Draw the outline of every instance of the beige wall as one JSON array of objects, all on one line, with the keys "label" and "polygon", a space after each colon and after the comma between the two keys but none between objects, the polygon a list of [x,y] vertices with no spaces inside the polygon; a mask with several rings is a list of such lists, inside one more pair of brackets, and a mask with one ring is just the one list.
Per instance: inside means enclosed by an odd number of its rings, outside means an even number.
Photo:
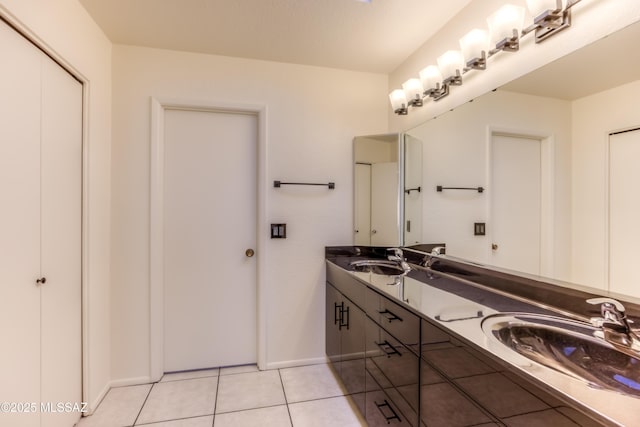
[{"label": "beige wall", "polygon": [[[407,116],[398,116],[393,113],[389,103],[390,131],[400,131],[410,128],[479,96],[583,46],[601,38],[640,19],[640,3],[636,0],[583,0],[573,8],[573,24],[570,28],[542,43],[535,45],[532,33],[523,39],[519,51],[515,53],[502,52],[489,59],[486,71],[471,71],[463,76],[464,84],[460,87],[453,87],[450,95],[437,102],[429,101],[421,108],[412,108]],[[429,40],[393,72],[389,75],[389,88],[387,92],[401,87],[402,83],[411,77],[417,77],[420,70],[429,65],[437,63],[437,57],[451,49],[459,49],[459,39],[474,28],[487,29],[486,18],[504,4],[504,0],[478,0],[472,2],[444,26],[445,27]],[[509,0],[510,4],[526,6],[525,0]],[[528,12],[524,22],[533,22]]]},{"label": "beige wall", "polygon": [[113,178],[112,315],[113,379],[122,382],[137,382],[149,375],[149,202],[150,96],[174,100],[262,105],[267,106],[267,181],[336,182],[336,190],[308,187],[275,189],[269,184],[266,196],[268,222],[283,222],[288,224],[287,240],[266,240],[266,253],[257,254],[267,259],[266,271],[260,282],[267,301],[266,348],[267,368],[324,359],[324,246],[350,244],[352,240],[352,138],[359,134],[383,133],[387,127],[386,76],[306,66],[116,45],[113,57]]},{"label": "beige wall", "polygon": [[83,249],[86,256],[84,274],[87,279],[83,296],[87,329],[84,333],[85,360],[84,397],[93,407],[108,389],[110,378],[110,297],[109,293],[110,277],[110,153],[111,131],[111,43],[76,0],[0,0],[0,14],[32,34],[44,47],[69,65],[85,78],[88,83],[87,123],[88,150],[86,168],[89,198],[85,202],[88,228],[84,230],[87,246]]},{"label": "beige wall", "polygon": [[608,133],[640,126],[640,115],[638,107],[640,96],[640,80],[616,88],[580,99],[574,102],[573,109],[573,197],[573,252],[572,275],[575,282],[607,290],[608,280],[607,264],[608,252],[607,228],[608,192],[607,184],[608,168]]}]

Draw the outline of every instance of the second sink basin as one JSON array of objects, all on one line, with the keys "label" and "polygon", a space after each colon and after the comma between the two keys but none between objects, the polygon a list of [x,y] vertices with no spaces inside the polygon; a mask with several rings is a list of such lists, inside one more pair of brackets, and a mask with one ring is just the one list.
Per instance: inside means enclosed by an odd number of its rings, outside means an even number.
[{"label": "second sink basin", "polygon": [[358,260],[350,262],[349,265],[352,271],[361,272],[368,272],[383,275],[401,275],[406,273],[399,264],[393,261],[378,259],[367,259],[365,260]]},{"label": "second sink basin", "polygon": [[640,358],[619,350],[612,345],[597,336],[599,329],[588,324],[552,316],[521,313],[488,315],[482,322],[482,329],[489,338],[495,340],[531,360],[560,372],[582,380],[595,387],[607,389],[640,398]]}]

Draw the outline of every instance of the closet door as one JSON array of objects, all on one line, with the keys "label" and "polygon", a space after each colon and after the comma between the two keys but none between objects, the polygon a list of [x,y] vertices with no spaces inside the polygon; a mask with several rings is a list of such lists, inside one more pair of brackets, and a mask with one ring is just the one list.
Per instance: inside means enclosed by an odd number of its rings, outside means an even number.
[{"label": "closet door", "polygon": [[[81,415],[78,411],[58,411],[56,403],[81,403],[81,224],[82,142],[82,85],[40,50],[0,20],[0,51],[6,60],[0,68],[0,199],[0,328],[2,344],[0,348],[0,403],[5,403],[0,414],[0,425],[23,427],[29,426],[66,427],[74,425]],[[53,404],[49,412],[43,409],[48,404]]]},{"label": "closet door", "polygon": [[[41,273],[47,282],[41,286],[41,402],[81,402],[81,236],[82,128],[82,85],[58,65],[48,58],[44,58],[42,67],[41,175]],[[42,426],[64,427],[73,425],[81,415],[78,411],[42,414]]]},{"label": "closet door", "polygon": [[[40,290],[36,283],[40,269],[40,127],[40,78],[41,52],[0,20],[0,50],[4,59],[0,68],[0,166],[0,329],[2,344],[0,352],[0,402],[40,402]],[[37,413],[2,413],[0,425],[25,426],[39,425]]]}]

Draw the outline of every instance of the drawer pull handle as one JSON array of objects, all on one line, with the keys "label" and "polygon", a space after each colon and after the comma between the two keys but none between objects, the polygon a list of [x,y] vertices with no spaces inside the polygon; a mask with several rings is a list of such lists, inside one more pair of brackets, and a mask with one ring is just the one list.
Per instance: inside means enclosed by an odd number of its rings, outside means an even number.
[{"label": "drawer pull handle", "polygon": [[391,344],[386,340],[385,341],[381,343],[375,342],[375,343],[389,358],[394,354],[402,357],[402,353],[399,352],[396,347]]},{"label": "drawer pull handle", "polygon": [[334,324],[337,324],[340,331],[344,327],[349,328],[349,306],[345,309],[344,305],[344,301],[339,304],[334,302]]},{"label": "drawer pull handle", "polygon": [[342,323],[342,312],[344,304],[344,301],[340,304],[336,303],[334,303],[334,324]]},{"label": "drawer pull handle", "polygon": [[389,322],[390,323],[393,321],[398,320],[402,322],[403,321],[402,318],[401,318],[392,312],[387,309],[383,310],[385,311],[379,311],[379,314],[386,318]]},{"label": "drawer pull handle", "polygon": [[346,309],[343,309],[342,312],[341,321],[339,326],[339,330],[341,330],[344,326],[348,331],[349,329],[349,319],[350,307],[346,307]]},{"label": "drawer pull handle", "polygon": [[[402,422],[400,418],[386,399],[381,403],[377,403],[375,400],[374,402],[381,413],[387,422],[387,424],[391,424],[391,420],[397,420],[398,422]],[[392,415],[387,416],[384,412],[382,408],[387,407],[391,414]]]}]

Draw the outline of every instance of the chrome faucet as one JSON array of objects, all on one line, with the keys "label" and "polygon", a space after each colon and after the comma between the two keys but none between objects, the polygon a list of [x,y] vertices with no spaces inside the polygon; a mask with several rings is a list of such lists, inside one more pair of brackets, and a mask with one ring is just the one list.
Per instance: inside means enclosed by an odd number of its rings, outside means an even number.
[{"label": "chrome faucet", "polygon": [[397,262],[400,266],[405,272],[405,273],[411,270],[411,268],[404,258],[402,249],[398,248],[388,248],[386,251],[392,253],[387,256],[388,260],[392,261]]},{"label": "chrome faucet", "polygon": [[587,303],[595,305],[600,304],[601,313],[602,317],[595,317],[590,319],[592,324],[597,327],[602,329],[603,337],[607,341],[617,346],[622,346],[640,352],[640,338],[630,326],[631,321],[627,319],[624,305],[618,301],[611,298],[601,297],[586,300]]}]

